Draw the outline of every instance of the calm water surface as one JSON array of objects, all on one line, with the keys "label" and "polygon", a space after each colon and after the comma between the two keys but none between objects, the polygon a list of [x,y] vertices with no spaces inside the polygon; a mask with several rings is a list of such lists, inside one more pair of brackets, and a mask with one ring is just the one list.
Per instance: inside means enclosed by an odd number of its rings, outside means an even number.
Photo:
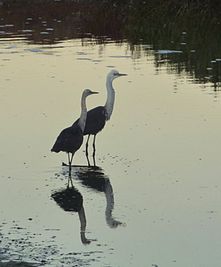
[{"label": "calm water surface", "polygon": [[[205,76],[203,83],[188,71],[177,72],[177,64],[172,64],[174,57],[177,61],[182,54],[178,48],[167,50],[171,45],[154,49],[151,43],[140,43],[132,46],[126,39],[117,40],[107,36],[102,43],[98,37],[85,37],[59,38],[59,33],[53,43],[48,36],[54,31],[58,31],[60,26],[47,27],[40,39],[30,41],[31,28],[25,29],[17,29],[14,24],[6,24],[3,17],[0,44],[0,63],[1,73],[0,96],[0,148],[1,169],[0,178],[0,259],[2,263],[10,261],[30,263],[30,266],[107,266],[115,267],[138,266],[219,267],[221,262],[220,249],[221,245],[220,224],[221,219],[220,144],[221,128],[220,124],[221,104],[219,91],[214,89],[214,83]],[[94,170],[87,168],[83,145],[74,158],[75,164],[86,166],[74,168],[72,172],[74,187],[71,193],[66,191],[68,172],[67,167],[62,167],[62,162],[66,162],[66,154],[50,154],[50,149],[60,130],[68,126],[79,116],[81,91],[85,88],[100,91],[99,95],[88,98],[89,108],[105,103],[106,94],[105,83],[106,75],[112,67],[129,75],[113,81],[116,92],[116,101],[113,115],[103,131],[97,136],[97,163],[99,168]],[[26,22],[32,22],[32,17],[26,16]],[[68,197],[69,193],[74,198],[73,202]],[[49,40],[48,44],[43,43],[45,39]],[[42,23],[47,24],[43,16]]]}]

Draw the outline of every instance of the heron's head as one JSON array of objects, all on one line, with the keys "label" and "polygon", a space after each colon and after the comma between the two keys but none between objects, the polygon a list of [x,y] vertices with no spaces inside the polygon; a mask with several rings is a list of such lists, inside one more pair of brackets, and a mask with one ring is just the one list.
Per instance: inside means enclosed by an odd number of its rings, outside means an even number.
[{"label": "heron's head", "polygon": [[92,91],[89,89],[85,89],[83,92],[83,96],[86,97],[93,94],[98,94],[98,92]]},{"label": "heron's head", "polygon": [[123,76],[127,76],[127,74],[122,73],[118,73],[120,72],[114,69],[113,69],[108,73],[107,78],[108,80],[112,81],[117,78]]}]

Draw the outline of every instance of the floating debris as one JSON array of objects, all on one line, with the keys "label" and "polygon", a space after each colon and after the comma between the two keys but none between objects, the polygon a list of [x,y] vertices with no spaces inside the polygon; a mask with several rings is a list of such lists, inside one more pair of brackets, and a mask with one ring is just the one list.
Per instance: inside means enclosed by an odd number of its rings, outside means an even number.
[{"label": "floating debris", "polygon": [[34,31],[30,29],[25,29],[20,32],[27,33],[32,33]]},{"label": "floating debris", "polygon": [[34,52],[36,53],[37,51],[37,53],[42,52],[43,52],[43,50],[38,48],[32,48],[30,49],[26,49],[27,51]]},{"label": "floating debris", "polygon": [[54,31],[54,28],[46,28],[47,31]]},{"label": "floating debris", "polygon": [[42,35],[48,35],[49,33],[50,32],[43,31],[39,33]]},{"label": "floating debris", "polygon": [[159,50],[155,53],[163,55],[164,54],[177,54],[184,53],[182,51],[178,50]]}]

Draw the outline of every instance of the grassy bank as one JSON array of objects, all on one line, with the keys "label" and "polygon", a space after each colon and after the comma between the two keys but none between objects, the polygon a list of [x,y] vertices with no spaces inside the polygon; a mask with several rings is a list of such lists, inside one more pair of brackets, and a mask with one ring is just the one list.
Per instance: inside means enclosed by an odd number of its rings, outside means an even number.
[{"label": "grassy bank", "polygon": [[[51,44],[64,40],[77,38],[86,39],[85,45],[89,44],[88,39],[91,38],[91,43],[95,42],[103,44],[111,39],[119,43],[127,39],[128,47],[133,52],[135,57],[139,57],[139,54],[145,44],[152,50],[156,51],[165,49],[182,51],[182,54],[174,56],[170,55],[170,59],[162,60],[156,56],[156,62],[165,62],[170,69],[176,69],[177,73],[184,71],[195,77],[196,81],[205,82],[209,78],[215,84],[221,80],[221,56],[220,49],[221,39],[220,32],[221,28],[219,12],[221,3],[214,1],[177,1],[173,0],[165,1],[161,0],[139,1],[121,1],[113,0],[100,1],[96,0],[90,1],[82,0],[78,1],[72,0],[62,0],[58,1],[46,0],[1,0],[3,3],[0,9],[1,27],[1,37],[6,38],[11,35],[18,36],[25,36],[30,43]],[[45,36],[45,28],[54,29]],[[43,21],[47,21],[47,27],[45,27]]]},{"label": "grassy bank", "polygon": [[7,6],[12,5],[29,4],[50,3],[63,2],[70,3],[80,3],[102,5],[109,6],[109,5],[121,8],[134,9],[141,9],[146,12],[151,11],[152,14],[157,13],[161,10],[164,10],[164,13],[173,15],[177,16],[178,15],[182,15],[192,11],[203,14],[213,15],[217,15],[221,14],[221,1],[217,0],[185,0],[181,1],[177,0],[0,0],[1,4]]}]

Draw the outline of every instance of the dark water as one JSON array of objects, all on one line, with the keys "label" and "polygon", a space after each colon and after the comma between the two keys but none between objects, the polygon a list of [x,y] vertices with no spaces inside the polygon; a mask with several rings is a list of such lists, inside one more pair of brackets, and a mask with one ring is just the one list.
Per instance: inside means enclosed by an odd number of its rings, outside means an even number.
[{"label": "dark water", "polygon": [[[140,266],[219,267],[221,262],[220,251],[220,174],[220,155],[219,150],[221,130],[220,123],[221,105],[219,92],[220,84],[220,25],[206,19],[202,20],[179,18],[175,21],[165,17],[154,20],[144,14],[108,7],[83,4],[56,2],[35,5],[23,4],[3,5],[0,9],[0,64],[1,70],[0,99],[0,148],[1,169],[0,178],[0,266]],[[99,95],[88,100],[89,108],[105,103],[106,95],[105,83],[106,75],[112,67],[129,75],[115,80],[116,101],[112,117],[97,138],[97,169],[88,168],[83,146],[76,154],[73,162],[79,166],[72,169],[73,187],[67,188],[69,176],[68,168],[61,164],[67,160],[65,154],[51,154],[50,149],[59,131],[70,125],[79,116],[81,91],[85,88],[100,91]],[[90,158],[93,151],[90,145]]]},{"label": "dark water", "polygon": [[72,2],[52,1],[42,2],[32,5],[24,1],[23,6],[16,2],[10,5],[4,4],[0,10],[1,14],[0,34],[2,38],[18,38],[23,40],[27,43],[36,44],[41,44],[45,47],[60,43],[65,40],[81,38],[83,45],[102,44],[112,42],[121,43],[125,40],[128,44],[128,50],[132,52],[135,58],[141,57],[143,51],[147,56],[154,51],[155,64],[157,71],[166,66],[168,72],[174,72],[179,75],[185,74],[192,81],[204,84],[209,82],[215,91],[220,89],[220,64],[221,60],[220,49],[220,22],[204,16],[186,17],[178,16],[176,20],[167,15],[158,18],[152,19],[153,15],[150,13],[142,13],[142,7],[129,11],[122,7],[110,5],[86,3],[77,4]]}]

